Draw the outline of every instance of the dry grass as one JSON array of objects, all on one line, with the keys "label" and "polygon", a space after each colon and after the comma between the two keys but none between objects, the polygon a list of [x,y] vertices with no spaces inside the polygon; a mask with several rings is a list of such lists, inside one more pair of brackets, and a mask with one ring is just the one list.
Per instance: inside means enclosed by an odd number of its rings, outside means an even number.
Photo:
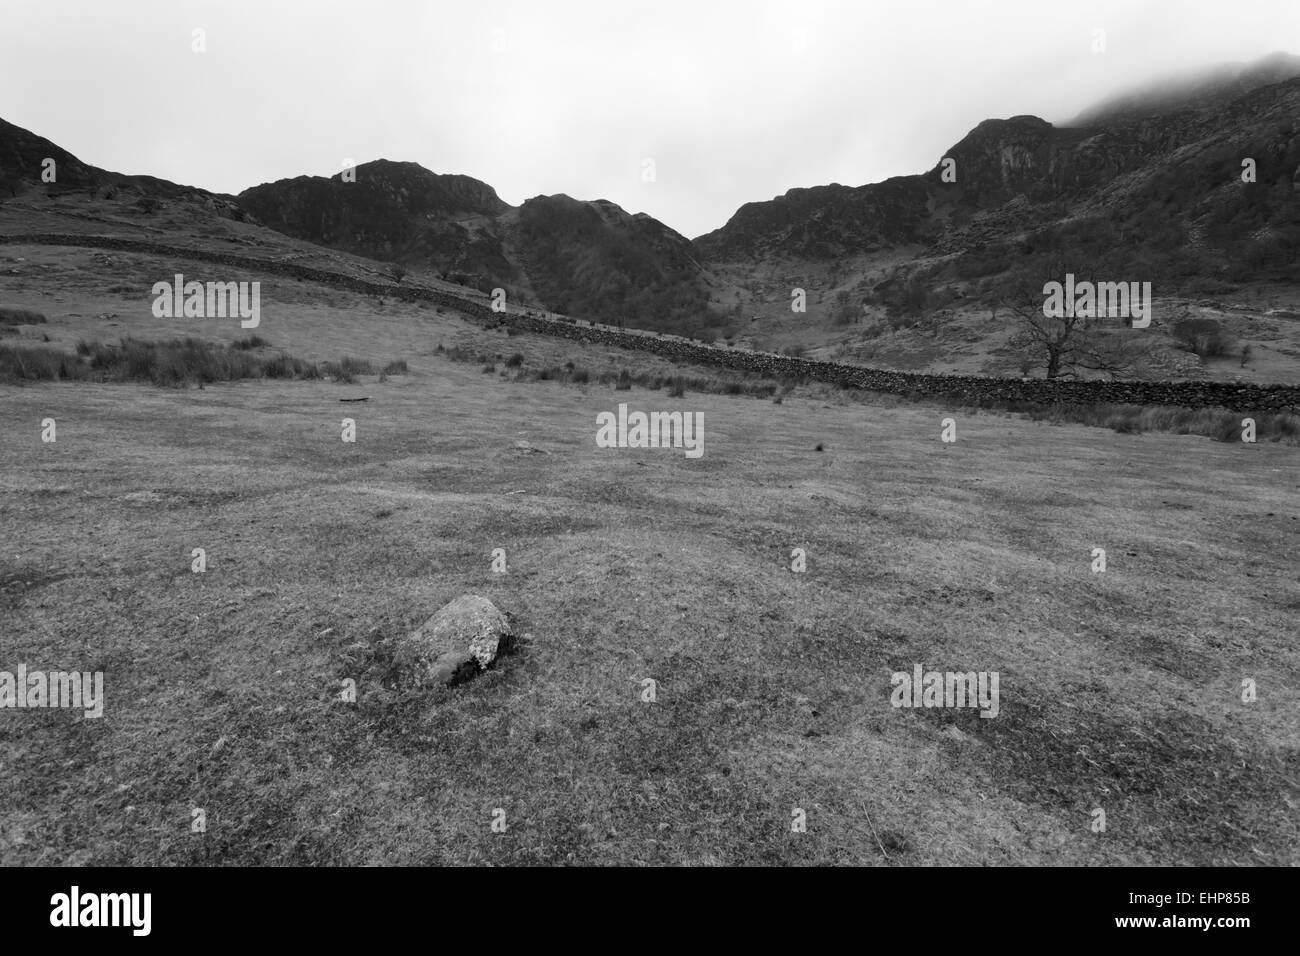
[{"label": "dry grass", "polygon": [[0,326],[11,326],[44,324],[48,321],[44,315],[30,310],[0,307]]},{"label": "dry grass", "polygon": [[[1148,428],[1186,425],[1151,411],[1095,411],[1099,427],[980,412],[789,383],[779,403],[723,394],[735,382],[609,349],[488,330],[429,309],[265,282],[261,334],[310,363],[345,354],[401,379],[367,383],[367,404],[337,382],[250,380],[186,390],[79,382],[0,387],[0,512],[10,545],[0,554],[1,670],[12,664],[105,671],[106,717],[88,721],[67,712],[5,711],[0,722],[0,859],[7,863],[527,863],[1300,864],[1300,700],[1297,447],[1106,430],[1131,418]],[[532,637],[499,668],[435,701],[393,690],[390,643],[466,590],[493,598]],[[166,274],[171,264],[48,258],[23,249],[45,285],[27,304],[46,313],[54,346],[69,356],[78,339],[175,337],[178,325],[151,318],[146,297],[106,301],[108,284]],[[889,675],[916,662],[935,668],[1000,672],[1001,716],[891,708]],[[596,415],[618,406],[703,412],[706,455],[596,448]],[[244,335],[236,324],[203,326],[202,335],[226,345]],[[941,418],[957,418],[958,442],[939,442]],[[189,832],[194,807],[208,811],[207,835]],[[57,419],[58,442],[41,444],[39,422]],[[357,443],[340,441],[342,415],[356,419]],[[194,547],[207,549],[208,572],[190,573]],[[807,549],[807,573],[789,570],[794,547]],[[807,811],[808,833],[791,833],[792,809]],[[356,705],[338,700],[344,678],[358,684]],[[507,550],[507,574],[490,572],[495,547]],[[1091,833],[1092,809],[1107,810],[1108,831]],[[1089,571],[1096,547],[1107,549],[1107,573]],[[1257,681],[1259,700],[1242,703],[1242,679]],[[474,359],[445,362],[437,341]],[[507,832],[491,831],[494,809],[506,810]],[[642,702],[644,679],[657,681],[657,701]]]},{"label": "dry grass", "polygon": [[[127,338],[114,345],[81,340],[74,355],[48,347],[0,347],[0,382],[13,384],[66,380],[92,382],[147,382],[162,386],[181,386],[262,378],[283,379],[317,379],[325,377],[344,383],[355,383],[358,376],[375,372],[370,362],[346,357],[337,362],[312,363],[284,354],[269,354],[265,350],[268,343],[256,337],[234,342],[227,348],[194,337],[157,342]],[[406,363],[392,363],[384,369],[404,368]]]},{"label": "dry grass", "polygon": [[[595,448],[595,414],[625,400],[641,408],[682,407],[659,392],[484,378],[475,365],[429,360],[356,407],[358,443],[339,442],[337,387],[324,382],[253,382],[185,392],[81,383],[5,391],[15,421],[59,420],[58,444],[40,445],[34,428],[4,432],[4,522],[23,546],[0,564],[10,659],[106,671],[107,716],[96,723],[63,713],[11,712],[0,726],[0,753],[17,772],[0,779],[0,847],[6,861],[128,863],[1297,863],[1297,651],[1290,637],[1300,600],[1294,557],[1300,526],[1292,447],[1242,446],[958,413],[958,444],[942,445],[935,411],[690,394],[685,408],[705,413],[706,456]],[[391,689],[389,642],[463,591],[481,592],[512,612],[531,640],[501,667],[436,702]],[[917,662],[939,668],[1000,671],[1002,716],[891,709],[889,674]],[[190,808],[208,810],[207,837],[189,834]],[[1108,573],[1089,573],[1092,547],[1108,548]],[[808,573],[790,573],[791,547],[808,549]],[[207,548],[208,573],[190,573],[191,548]],[[336,699],[345,677],[360,687],[355,707]],[[1242,676],[1259,682],[1259,702],[1240,702]],[[490,573],[492,548],[507,549],[508,574]],[[789,832],[794,807],[808,811],[808,834]],[[1090,833],[1092,808],[1108,810],[1108,832]],[[494,808],[507,810],[508,833],[491,832]],[[642,679],[658,681],[657,702],[642,703]]]}]

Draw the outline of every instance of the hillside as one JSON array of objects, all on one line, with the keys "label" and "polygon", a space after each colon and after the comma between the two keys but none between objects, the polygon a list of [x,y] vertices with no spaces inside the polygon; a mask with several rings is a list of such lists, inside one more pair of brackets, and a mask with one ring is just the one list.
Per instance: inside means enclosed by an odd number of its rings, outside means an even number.
[{"label": "hillside", "polygon": [[[853,188],[836,185],[795,190],[768,202],[746,204],[723,228],[694,240],[695,249],[708,261],[816,260],[871,253],[884,246],[923,242],[933,251],[973,255],[992,242],[1010,243],[1066,223],[1094,222],[1115,232],[1107,237],[1170,268],[1178,263],[1174,239],[1190,240],[1201,257],[1243,258],[1236,270],[1243,280],[1273,277],[1274,272],[1292,279],[1300,236],[1300,136],[1294,119],[1300,114],[1300,77],[1262,87],[1230,102],[1201,110],[1114,121],[1097,128],[1059,128],[1033,115],[983,121],[944,155],[955,162],[955,182],[942,181],[942,162],[926,173]],[[1242,158],[1256,160],[1256,189],[1241,189]],[[1244,238],[1261,243],[1253,253],[1233,244]],[[1080,255],[1098,252],[1100,242],[1075,249]],[[978,275],[996,274],[988,265],[974,271]]]},{"label": "hillside", "polygon": [[285,234],[386,262],[397,262],[445,273],[482,275],[495,283],[518,283],[519,269],[507,258],[499,238],[487,227],[493,218],[510,208],[489,185],[467,176],[434,174],[415,164],[379,160],[356,167],[354,181],[344,181],[342,173],[329,178],[305,176],[254,187],[240,194],[237,200],[261,222]]},{"label": "hillside", "polygon": [[[231,197],[145,175],[126,175],[102,169],[84,162],[69,152],[43,137],[0,119],[0,201],[38,192],[49,197],[67,194],[88,198],[134,202],[141,210],[150,211],[159,208],[162,201],[184,202],[203,208],[218,216],[244,222],[249,217]],[[42,179],[47,159],[54,160],[52,183]]]},{"label": "hillside", "polygon": [[241,193],[238,201],[268,227],[311,242],[440,275],[484,291],[503,287],[510,298],[550,310],[663,331],[702,333],[709,327],[709,311],[700,269],[685,238],[645,214],[632,215],[606,200],[583,202],[563,195],[534,197],[517,208],[503,202],[489,185],[465,176],[438,175],[415,164],[378,161],[357,166],[355,183],[341,178],[301,177],[258,186]]},{"label": "hillside", "polygon": [[[199,234],[230,232],[215,219],[241,224],[241,241],[277,245],[276,234],[311,243],[318,259],[326,249],[370,260],[363,270],[382,275],[399,262],[417,282],[449,282],[484,293],[502,287],[511,304],[603,322],[897,370],[996,375],[1038,374],[1020,346],[1006,306],[1014,292],[1074,272],[1150,281],[1160,308],[1139,360],[1119,374],[1138,378],[1292,381],[1300,352],[1300,136],[1300,77],[1292,76],[1298,58],[1279,55],[1249,66],[1208,71],[1192,83],[1156,86],[1107,101],[1084,113],[1095,125],[1063,127],[1026,115],[981,121],[926,172],[861,186],[822,185],[743,205],[722,228],[691,241],[646,214],[630,214],[609,201],[539,195],[514,208],[477,178],[433,173],[414,163],[379,160],[356,167],[356,180],[304,176],[256,186],[234,197],[91,167],[33,133],[0,123],[0,198],[23,203],[25,216],[48,214],[167,234],[202,222]],[[1215,329],[1216,355],[1198,353],[1175,326]],[[58,185],[39,183],[42,157],[60,162]],[[795,290],[804,290],[806,312],[790,308]],[[1242,182],[1242,160],[1252,159],[1254,182]],[[36,231],[65,231],[31,219]]]},{"label": "hillside", "polygon": [[[1192,106],[1132,118],[1120,112],[1093,128],[1061,128],[1032,115],[984,121],[947,151],[956,181],[944,182],[942,161],[926,173],[858,187],[836,185],[791,191],[768,202],[746,204],[722,228],[693,241],[701,260],[736,289],[750,322],[747,341],[895,367],[1008,374],[1019,367],[1004,312],[997,314],[1010,288],[1040,286],[1068,271],[1150,281],[1161,306],[1150,375],[1250,375],[1247,363],[1229,368],[1209,365],[1167,339],[1173,323],[1187,317],[1221,323],[1225,309],[1260,320],[1237,331],[1288,340],[1271,369],[1296,362],[1291,316],[1300,300],[1300,77],[1271,83],[1267,64],[1250,74],[1260,81],[1237,98],[1202,97]],[[808,314],[791,315],[791,287],[809,290]],[[1241,181],[1245,158],[1253,160],[1254,182]],[[1247,289],[1262,301],[1248,304],[1242,293]]]},{"label": "hillside", "polygon": [[1096,127],[1118,121],[1150,117],[1174,111],[1201,110],[1224,105],[1261,87],[1285,81],[1300,76],[1300,56],[1278,52],[1250,64],[1230,63],[1151,80],[1090,106],[1064,126]]},{"label": "hillside", "polygon": [[[12,426],[0,432],[5,524],[16,546],[0,557],[0,588],[10,660],[77,663],[105,674],[105,719],[11,713],[0,725],[0,857],[8,864],[191,865],[491,864],[1296,865],[1297,713],[1290,687],[1297,669],[1296,446],[1052,424],[950,404],[900,402],[815,384],[791,388],[779,404],[739,394],[669,393],[663,383],[696,371],[600,344],[495,328],[445,309],[264,272],[221,270],[219,277],[263,281],[259,354],[406,364],[350,381],[259,379],[184,389],[72,381],[0,386]],[[171,255],[17,243],[0,246],[5,302],[45,313],[49,322],[20,328],[5,344],[73,350],[81,339],[200,337],[226,347],[249,336],[234,322],[178,322],[150,314],[149,285],[176,270],[209,279],[211,267]],[[478,592],[514,615],[523,646],[491,671],[435,700],[393,684],[393,646],[449,598]],[[595,443],[597,416],[621,404],[702,414],[706,453],[695,461],[675,449],[603,449]],[[893,707],[890,674],[915,666],[1001,675],[1000,713]],[[238,223],[225,235],[190,242],[299,261],[307,244]],[[35,424],[56,419],[58,442],[41,443]],[[1242,674],[1259,681],[1259,700],[1242,702]],[[340,417],[355,418],[357,442],[340,442]],[[791,833],[792,808],[807,810],[807,833]],[[206,833],[190,832],[193,808],[207,810]],[[957,442],[939,440],[944,417],[957,420]],[[1106,574],[1089,569],[1098,546],[1110,554]],[[1105,835],[1089,829],[1098,807],[1112,820]],[[338,268],[350,275],[365,262],[338,252]],[[510,821],[506,834],[488,825],[498,806]],[[194,547],[206,549],[206,571],[193,572]],[[806,551],[806,569],[792,571],[792,548]],[[624,387],[622,373],[663,379]]]}]

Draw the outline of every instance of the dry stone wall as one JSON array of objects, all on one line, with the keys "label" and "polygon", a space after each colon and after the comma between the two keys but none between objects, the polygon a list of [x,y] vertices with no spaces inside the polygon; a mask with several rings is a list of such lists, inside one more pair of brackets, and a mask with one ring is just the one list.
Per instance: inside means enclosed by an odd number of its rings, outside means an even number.
[{"label": "dry stone wall", "polygon": [[676,361],[726,368],[773,378],[801,378],[880,392],[939,397],[961,404],[977,404],[989,400],[1046,404],[1094,404],[1103,403],[1227,408],[1245,412],[1300,411],[1300,387],[1279,385],[1262,386],[1212,382],[1054,381],[896,372],[715,346],[676,337],[572,322],[518,310],[497,313],[484,301],[439,290],[370,281],[291,263],[205,250],[188,249],[148,240],[115,237],[51,234],[0,235],[0,242],[97,247],[218,263],[265,274],[275,274],[363,293],[437,304],[490,324],[504,323],[524,331],[648,352]]}]

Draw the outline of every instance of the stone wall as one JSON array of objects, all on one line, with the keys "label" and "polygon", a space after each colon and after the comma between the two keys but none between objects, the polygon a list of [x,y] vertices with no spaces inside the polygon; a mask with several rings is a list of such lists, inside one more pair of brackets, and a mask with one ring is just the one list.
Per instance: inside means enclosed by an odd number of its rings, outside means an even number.
[{"label": "stone wall", "polygon": [[147,240],[111,237],[50,234],[0,235],[0,243],[22,243],[106,248],[219,263],[264,274],[276,274],[367,294],[438,304],[489,324],[503,323],[524,331],[648,352],[676,361],[726,368],[774,378],[802,378],[886,393],[940,397],[958,404],[977,404],[984,400],[1091,404],[1104,403],[1228,408],[1246,413],[1300,409],[1300,386],[1263,386],[1205,382],[1072,381],[1029,380],[896,372],[709,345],[672,336],[576,323],[518,310],[495,313],[485,301],[444,291],[364,280],[300,265],[214,251],[187,249]]}]

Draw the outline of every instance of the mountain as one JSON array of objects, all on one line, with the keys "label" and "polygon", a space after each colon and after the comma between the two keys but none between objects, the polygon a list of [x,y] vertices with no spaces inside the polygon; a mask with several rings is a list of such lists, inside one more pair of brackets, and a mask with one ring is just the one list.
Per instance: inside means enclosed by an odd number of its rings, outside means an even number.
[{"label": "mountain", "polygon": [[[126,176],[90,166],[41,137],[0,120],[0,197],[25,191],[105,193],[192,203],[209,214],[254,219],[288,236],[488,290],[503,287],[512,301],[594,320],[707,337],[743,322],[746,342],[771,348],[837,346],[863,334],[849,328],[877,307],[909,316],[990,304],[1007,285],[1069,268],[1149,278],[1163,294],[1212,295],[1243,282],[1300,281],[1300,57],[1278,54],[1246,66],[1222,67],[1131,91],[1082,112],[1080,122],[1060,127],[1032,115],[983,120],[950,148],[930,170],[861,186],[830,185],[793,189],[768,201],[746,203],[719,229],[691,241],[649,216],[629,213],[610,201],[539,195],[516,207],[502,200],[490,185],[468,176],[437,174],[413,163],[378,160],[356,167],[356,177],[300,177],[258,185],[233,198],[142,176]],[[39,183],[43,158],[58,162],[57,185]],[[791,310],[793,288],[808,290],[807,313]],[[1254,178],[1243,182],[1243,161]]]},{"label": "mountain", "polygon": [[475,275],[512,285],[519,281],[519,269],[507,256],[498,233],[492,227],[493,218],[512,208],[487,184],[467,176],[435,174],[414,163],[380,160],[356,166],[355,181],[346,181],[342,172],[330,178],[304,176],[253,187],[238,195],[239,203],[265,225],[291,236],[380,260],[430,268],[440,272]]},{"label": "mountain", "polygon": [[722,228],[695,240],[693,245],[703,260],[733,261],[778,256],[817,259],[831,258],[855,252],[870,252],[880,247],[925,241],[934,237],[925,217],[932,193],[922,176],[906,176],[856,188],[838,185],[794,189],[770,201],[745,204]]},{"label": "mountain", "polygon": [[892,178],[881,183],[854,187],[839,185],[794,189],[770,201],[745,204],[723,227],[694,240],[694,248],[705,261],[731,262],[779,257],[789,259],[829,259],[875,252],[884,248],[940,241],[952,216],[995,207],[1024,194],[1039,198],[1059,196],[1063,190],[1081,190],[1097,180],[1102,157],[1074,151],[1087,133],[1058,129],[1035,116],[983,121],[946,154],[956,162],[956,183],[942,181],[942,163],[927,173]]},{"label": "mountain", "polygon": [[[144,175],[124,175],[89,165],[47,139],[0,119],[0,199],[14,197],[33,189],[39,189],[51,195],[80,192],[101,198],[114,195],[134,196],[144,204],[161,201],[191,203],[221,217],[242,220],[247,217],[232,197]],[[46,159],[54,159],[54,182],[43,182],[42,175],[47,166]]]},{"label": "mountain", "polygon": [[1300,56],[1278,52],[1250,64],[1231,63],[1157,79],[1104,100],[1086,109],[1065,126],[1094,127],[1120,121],[1139,119],[1180,110],[1204,110],[1224,105],[1257,89],[1300,76]]},{"label": "mountain", "polygon": [[646,214],[631,215],[609,200],[582,202],[563,195],[536,197],[525,202],[517,211],[501,219],[537,297],[553,310],[580,316],[610,316],[637,327],[690,332],[704,329],[708,303],[702,269],[694,257],[688,239]]},{"label": "mountain", "polygon": [[563,195],[535,197],[516,208],[501,200],[491,186],[467,176],[436,174],[414,163],[380,160],[357,166],[354,183],[342,177],[302,177],[256,186],[240,194],[237,201],[265,224],[286,234],[334,248],[441,274],[486,291],[499,286],[511,295],[554,311],[660,330],[690,332],[705,328],[709,314],[704,276],[687,239],[646,214],[632,214],[605,200],[581,201]]},{"label": "mountain", "polygon": [[[1006,271],[1015,259],[1047,251],[1088,259],[1124,251],[1129,262],[1142,264],[1168,285],[1209,275],[1239,280],[1295,276],[1300,249],[1300,76],[1267,82],[1300,66],[1300,58],[1271,57],[1252,67],[1184,88],[1189,99],[1162,98],[1164,112],[1156,112],[1155,99],[1131,98],[1093,113],[1105,121],[1088,127],[1057,127],[1033,115],[983,121],[950,149],[942,161],[928,172],[858,187],[836,185],[794,190],[771,201],[744,205],[721,229],[695,239],[693,247],[705,265],[780,261],[794,266],[894,250],[900,266],[930,264],[937,257],[958,257],[964,261],[932,278],[969,280]],[[1255,182],[1242,182],[1243,159],[1253,159]],[[956,180],[944,181],[946,164]],[[1244,85],[1244,95],[1228,95]]]},{"label": "mountain", "polygon": [[383,260],[414,257],[448,247],[450,235],[460,235],[454,230],[429,230],[427,223],[446,225],[464,222],[468,228],[459,231],[469,238],[469,223],[492,218],[511,208],[486,184],[467,176],[434,174],[414,163],[378,160],[355,168],[355,181],[345,181],[342,173],[329,178],[304,176],[254,187],[238,195],[239,202],[263,223],[284,233],[350,251],[366,251]]}]

